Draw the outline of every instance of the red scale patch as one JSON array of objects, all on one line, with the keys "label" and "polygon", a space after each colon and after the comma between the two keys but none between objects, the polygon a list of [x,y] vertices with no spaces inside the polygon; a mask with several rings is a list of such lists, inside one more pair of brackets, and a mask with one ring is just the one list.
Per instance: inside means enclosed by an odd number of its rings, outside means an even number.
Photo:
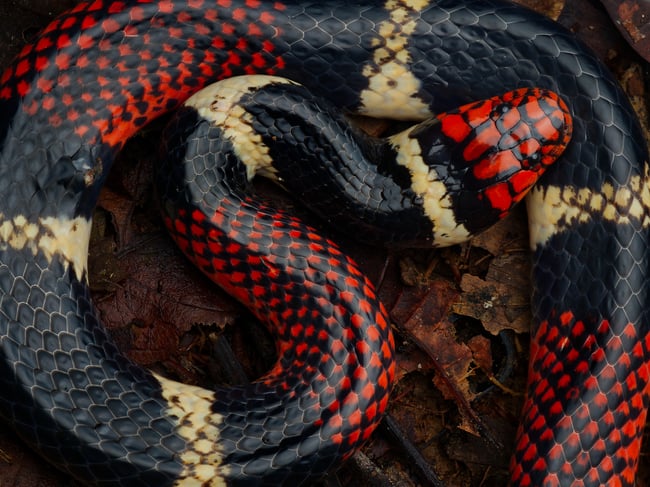
[{"label": "red scale patch", "polygon": [[[152,118],[175,105],[209,79],[227,74],[247,60],[248,70],[270,72],[285,65],[271,39],[253,39],[269,32],[267,25],[277,24],[277,13],[287,9],[280,1],[274,4],[275,11],[256,11],[263,6],[259,0],[240,2],[216,0],[216,5],[232,10],[233,19],[249,23],[242,33],[252,37],[238,39],[237,49],[246,50],[261,43],[262,51],[254,53],[231,52],[222,67],[213,64],[236,30],[213,6],[203,11],[206,19],[191,34],[183,21],[195,23],[188,9],[179,8],[180,3],[168,0],[154,2],[161,14],[149,22],[150,4],[119,1],[112,2],[97,1],[75,7],[73,13],[50,24],[49,33],[36,42],[35,53],[29,47],[23,50],[24,59],[3,75],[4,83],[17,78],[15,89],[21,97],[33,90],[39,90],[25,105],[26,112],[46,110],[51,124],[62,124],[64,118],[75,123],[74,133],[86,143],[104,142],[118,149],[136,129]],[[256,216],[244,211],[240,214],[223,213],[237,207],[237,202],[223,201],[223,207],[208,217],[198,210],[181,211],[165,221],[181,249],[207,273],[245,304],[257,306],[263,299],[271,321],[281,336],[293,336],[296,341],[286,340],[278,345],[281,353],[312,354],[337,373],[331,378],[338,381],[327,394],[334,394],[333,407],[368,404],[366,412],[357,408],[345,419],[336,413],[326,427],[336,429],[334,440],[347,446],[341,450],[347,455],[369,437],[386,406],[395,371],[394,348],[388,317],[376,298],[376,293],[355,264],[341,257],[341,250],[294,218],[274,225],[273,246],[267,245],[268,235],[252,230],[245,221]],[[281,257],[263,254],[283,249],[288,233],[296,245],[311,240],[309,261],[314,267],[303,273],[300,269],[286,270],[275,264]],[[276,366],[267,378],[269,384],[291,390],[285,374],[294,373],[314,377],[313,361],[303,359],[295,362],[291,373]],[[192,47],[196,33],[212,37],[214,47],[205,52],[186,50],[177,56],[179,45],[186,41]],[[166,32],[177,37],[168,41],[143,34],[142,29],[163,26],[163,20],[174,17],[180,22]],[[320,303],[323,309],[302,307],[294,310],[296,291],[290,286],[312,277],[305,289],[304,303]],[[310,382],[304,377],[303,381],[325,398],[326,380]],[[90,80],[78,78],[76,72],[91,69],[97,74]],[[13,87],[4,84],[0,93],[5,99],[15,96]],[[116,32],[125,40],[118,46],[113,45],[110,34]],[[187,0],[189,7],[204,9],[203,0]],[[135,38],[143,39],[144,49],[128,42]],[[344,370],[353,370],[354,378],[339,378]],[[130,56],[139,55],[142,62],[134,68]],[[328,283],[322,284],[322,273],[329,265]],[[217,22],[222,31],[213,33],[210,21]],[[24,80],[35,70],[40,72],[32,82]],[[303,254],[299,252],[288,260],[298,262]],[[232,224],[219,229],[211,228],[210,222],[218,225]],[[254,311],[265,319],[267,314],[257,307]],[[106,19],[107,10],[117,15]],[[82,31],[72,46],[78,28]],[[130,25],[122,25],[128,19],[134,22]],[[332,307],[329,296],[337,303]]]}]

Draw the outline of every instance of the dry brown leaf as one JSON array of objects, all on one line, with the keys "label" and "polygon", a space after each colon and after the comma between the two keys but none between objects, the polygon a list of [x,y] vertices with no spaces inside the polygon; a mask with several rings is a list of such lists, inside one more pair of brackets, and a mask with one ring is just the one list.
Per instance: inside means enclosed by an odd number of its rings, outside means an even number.
[{"label": "dry brown leaf", "polygon": [[487,374],[491,376],[492,374],[493,362],[491,348],[491,343],[489,339],[481,335],[476,335],[467,341],[467,345],[471,351],[475,363]]},{"label": "dry brown leaf", "polygon": [[608,12],[614,24],[623,35],[626,40],[646,61],[650,61],[650,2],[641,0],[601,0]]},{"label": "dry brown leaf", "polygon": [[393,310],[393,314],[399,315],[409,308],[411,312],[402,324],[402,328],[407,334],[432,360],[436,373],[433,380],[446,397],[457,404],[463,420],[459,427],[474,434],[479,434],[478,419],[470,407],[470,403],[475,396],[467,379],[473,374],[472,353],[465,343],[457,341],[455,327],[447,318],[450,307],[457,298],[458,293],[451,283],[444,280],[438,279],[432,281],[426,291],[411,290],[420,296],[418,306],[412,307],[414,302],[407,289]]},{"label": "dry brown leaf", "polygon": [[194,324],[214,324],[221,327],[233,321],[239,314],[239,307],[190,265],[172,246],[166,236],[146,240],[119,259],[115,259],[115,271],[122,279],[108,283],[101,283],[105,289],[110,283],[113,291],[98,300],[97,305],[103,321],[111,331],[121,347],[134,359],[145,366],[178,355],[181,338]]},{"label": "dry brown leaf", "polygon": [[528,332],[530,320],[530,280],[529,255],[522,253],[503,254],[495,258],[491,263],[485,280],[470,274],[464,274],[460,285],[463,292],[460,296],[458,301],[453,304],[452,309],[455,313],[480,320],[486,330],[495,335],[505,329],[512,329],[519,333]]}]

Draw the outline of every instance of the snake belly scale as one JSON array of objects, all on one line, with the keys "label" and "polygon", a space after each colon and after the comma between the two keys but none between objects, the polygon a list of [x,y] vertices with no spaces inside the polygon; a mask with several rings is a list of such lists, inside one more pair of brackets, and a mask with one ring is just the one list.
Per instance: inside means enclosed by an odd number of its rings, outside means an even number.
[{"label": "snake belly scale", "polygon": [[[112,161],[128,137],[151,120],[171,110],[208,82],[241,74],[282,75],[298,81],[346,110],[372,115],[413,120],[520,87],[552,89],[566,102],[573,118],[573,137],[560,163],[553,165],[527,198],[533,254],[533,328],[528,392],[512,465],[512,483],[518,485],[633,485],[648,402],[648,203],[648,159],[643,137],[630,105],[611,75],[589,50],[553,22],[507,2],[492,0],[457,1],[393,0],[379,2],[223,0],[95,1],[81,4],[54,20],[31,45],[25,47],[0,80],[0,317],[0,416],[47,459],[86,483],[98,485],[205,485],[297,483],[322,473],[357,447],[370,433],[386,403],[393,368],[388,320],[370,285],[344,256],[336,256],[337,268],[348,268],[350,300],[341,300],[338,313],[354,315],[360,310],[345,307],[357,300],[368,302],[371,316],[359,316],[365,345],[374,339],[380,345],[345,355],[349,370],[339,373],[344,383],[367,373],[373,388],[353,392],[365,408],[363,416],[348,415],[348,403],[331,403],[322,419],[307,418],[297,429],[317,424],[333,439],[347,422],[363,423],[357,435],[318,445],[318,434],[306,442],[286,423],[270,424],[260,444],[258,406],[266,411],[279,407],[272,394],[257,404],[245,404],[251,415],[224,415],[215,404],[223,400],[233,412],[247,399],[243,389],[213,392],[168,381],[134,365],[115,348],[97,319],[85,280],[91,212]],[[286,383],[261,384],[253,387],[285,389]],[[296,408],[308,414],[315,409],[297,401]],[[314,248],[329,247],[329,241],[312,240]],[[306,327],[294,331],[307,337],[311,330]],[[241,433],[251,426],[254,441]],[[319,452],[307,461],[302,451]]]}]

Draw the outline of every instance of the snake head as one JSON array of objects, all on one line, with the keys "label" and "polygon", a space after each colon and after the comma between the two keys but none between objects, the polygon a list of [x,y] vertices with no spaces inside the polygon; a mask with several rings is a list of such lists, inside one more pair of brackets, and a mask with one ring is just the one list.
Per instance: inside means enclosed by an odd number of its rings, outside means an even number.
[{"label": "snake head", "polygon": [[571,140],[572,120],[567,104],[553,91],[537,88],[525,88],[508,92],[503,95],[465,105],[436,116],[415,127],[393,137],[393,144],[409,151],[407,166],[410,170],[414,189],[424,201],[424,209],[431,219],[437,234],[447,238],[441,245],[456,243],[480,231],[506,216],[525,195],[547,168],[559,158]]},{"label": "snake head", "polygon": [[569,143],[572,131],[572,121],[567,104],[552,91],[535,88],[527,88],[509,92],[503,95],[467,105],[439,116],[442,133],[457,144],[452,152],[452,165],[461,169],[465,165],[466,171],[459,190],[476,191],[477,198],[486,201],[493,208],[501,212],[501,217],[505,216],[515,203],[519,202],[547,168],[559,158]]}]

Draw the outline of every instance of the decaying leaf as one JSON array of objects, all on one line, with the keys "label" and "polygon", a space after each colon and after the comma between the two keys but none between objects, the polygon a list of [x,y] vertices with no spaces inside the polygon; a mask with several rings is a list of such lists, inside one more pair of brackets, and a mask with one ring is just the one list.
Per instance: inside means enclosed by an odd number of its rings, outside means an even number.
[{"label": "decaying leaf", "polygon": [[524,333],[529,330],[530,320],[530,283],[529,256],[525,254],[503,254],[494,259],[490,265],[488,273],[485,280],[470,274],[464,274],[461,281],[461,288],[463,292],[457,302],[453,304],[452,309],[455,313],[479,319],[486,330],[495,335],[505,329],[512,329],[519,333]]},{"label": "decaying leaf", "polygon": [[650,61],[650,2],[642,0],[601,0],[607,10],[615,25],[623,35],[626,40],[646,61]]},{"label": "decaying leaf", "polygon": [[106,325],[129,354],[137,361],[146,365],[177,355],[182,335],[195,324],[214,324],[221,327],[233,321],[239,313],[238,307],[209,281],[198,273],[171,245],[161,233],[158,238],[148,239],[114,262],[119,269],[116,274],[125,278],[112,283],[113,290],[97,301],[97,306]]}]

